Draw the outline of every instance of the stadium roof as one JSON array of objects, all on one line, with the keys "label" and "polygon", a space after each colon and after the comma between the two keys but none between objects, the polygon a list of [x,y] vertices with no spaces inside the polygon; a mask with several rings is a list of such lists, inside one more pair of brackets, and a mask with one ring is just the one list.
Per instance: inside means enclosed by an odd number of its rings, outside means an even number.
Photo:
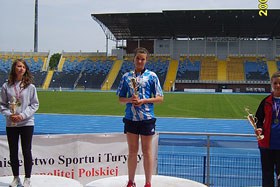
[{"label": "stadium roof", "polygon": [[106,35],[110,39],[122,40],[137,39],[160,39],[183,38],[212,37],[241,37],[250,38],[255,37],[274,38],[280,38],[280,9],[267,10],[267,16],[259,16],[259,9],[254,9],[242,10],[236,9],[234,10],[170,10],[154,13],[117,13],[91,14],[92,18],[100,24]]}]

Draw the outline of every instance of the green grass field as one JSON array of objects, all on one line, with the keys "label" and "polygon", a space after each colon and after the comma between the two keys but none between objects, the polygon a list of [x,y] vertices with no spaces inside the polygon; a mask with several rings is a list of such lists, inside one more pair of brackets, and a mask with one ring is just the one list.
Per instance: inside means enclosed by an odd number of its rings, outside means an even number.
[{"label": "green grass field", "polygon": [[[175,117],[198,118],[212,118],[235,119],[245,119],[246,113],[244,110],[244,106],[250,106],[250,112],[254,114],[260,102],[266,95],[238,94],[201,94],[179,93],[164,93],[164,102],[155,104],[155,115],[159,117]],[[56,92],[48,91],[38,91],[38,95],[40,103],[40,107],[37,113],[48,113],[71,114],[100,115],[110,115],[123,116],[124,114],[125,106],[118,103],[118,96],[116,96],[115,92],[74,92],[68,91],[62,92],[54,91]]]}]

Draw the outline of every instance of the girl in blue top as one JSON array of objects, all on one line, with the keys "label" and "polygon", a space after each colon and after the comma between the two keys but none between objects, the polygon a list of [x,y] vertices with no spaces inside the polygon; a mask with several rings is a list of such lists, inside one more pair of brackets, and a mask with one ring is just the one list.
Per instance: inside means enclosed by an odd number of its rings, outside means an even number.
[{"label": "girl in blue top", "polygon": [[148,51],[144,48],[137,48],[135,51],[134,64],[135,62],[135,70],[124,74],[121,80],[116,94],[119,95],[119,102],[122,104],[126,104],[125,117],[122,119],[125,125],[124,130],[127,136],[127,140],[129,152],[128,159],[128,173],[129,181],[126,187],[132,187],[136,186],[134,182],[135,173],[137,165],[137,156],[139,144],[139,138],[141,138],[142,150],[144,158],[144,167],[146,184],[145,187],[151,187],[151,182],[153,167],[152,144],[152,139],[155,132],[155,125],[156,119],[154,114],[153,103],[159,103],[163,101],[163,94],[158,77],[154,72],[145,69],[145,65],[147,61]]}]

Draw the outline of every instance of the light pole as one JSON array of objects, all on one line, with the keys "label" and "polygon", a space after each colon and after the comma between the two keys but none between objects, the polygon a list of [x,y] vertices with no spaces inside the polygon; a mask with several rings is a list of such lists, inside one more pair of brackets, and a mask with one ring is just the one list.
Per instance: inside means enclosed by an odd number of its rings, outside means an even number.
[{"label": "light pole", "polygon": [[35,15],[34,30],[34,52],[38,52],[38,0],[35,0]]}]

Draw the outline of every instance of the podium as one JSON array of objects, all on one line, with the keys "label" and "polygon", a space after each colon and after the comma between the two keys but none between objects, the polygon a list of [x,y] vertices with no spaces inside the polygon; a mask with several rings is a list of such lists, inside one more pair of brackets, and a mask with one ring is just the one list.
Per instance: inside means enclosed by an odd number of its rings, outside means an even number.
[{"label": "podium", "polygon": [[[174,177],[157,175],[153,175],[152,178],[152,186],[155,187],[206,187],[206,185],[191,180]],[[128,175],[123,175],[125,176],[110,177],[96,180],[91,182],[85,185],[87,186],[84,187],[113,187],[111,186],[118,187],[122,187],[126,186],[128,179]],[[136,174],[135,179],[136,186],[144,186],[145,180],[145,176],[143,175],[137,175]]]},{"label": "podium", "polygon": [[[73,179],[68,178],[64,177],[53,176],[47,175],[32,175],[31,178],[31,185],[34,187],[83,187],[83,185],[79,182]],[[12,181],[13,180],[13,176],[7,176],[3,177],[0,177],[0,187],[8,187],[9,185]],[[20,177],[22,184],[24,180],[24,176],[22,174]]]}]

